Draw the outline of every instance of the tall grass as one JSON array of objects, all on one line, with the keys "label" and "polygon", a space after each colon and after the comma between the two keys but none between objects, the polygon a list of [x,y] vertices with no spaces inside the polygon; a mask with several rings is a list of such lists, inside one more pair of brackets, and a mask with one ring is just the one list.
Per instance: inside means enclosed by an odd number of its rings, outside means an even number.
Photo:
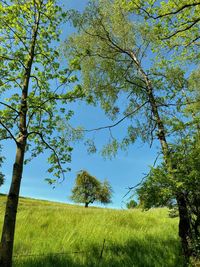
[{"label": "tall grass", "polygon": [[[14,267],[73,267],[93,267],[97,266],[106,267],[147,267],[180,267],[184,265],[180,253],[180,246],[177,234],[177,219],[169,219],[167,209],[153,209],[147,212],[143,212],[139,210],[118,210],[94,208],[90,208],[86,209],[82,207],[64,204],[28,199],[20,199],[19,209],[17,219],[14,252]],[[0,229],[2,225],[5,197],[0,197]],[[102,257],[101,256],[104,238],[105,244]]]}]

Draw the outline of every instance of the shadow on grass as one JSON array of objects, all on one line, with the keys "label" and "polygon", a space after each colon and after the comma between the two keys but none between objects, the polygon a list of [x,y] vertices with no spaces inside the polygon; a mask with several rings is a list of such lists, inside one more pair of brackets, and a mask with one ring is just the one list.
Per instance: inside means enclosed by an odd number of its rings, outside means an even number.
[{"label": "shadow on grass", "polygon": [[91,245],[87,254],[82,254],[54,255],[45,256],[43,257],[31,257],[19,258],[14,261],[14,267],[183,267],[183,261],[180,255],[179,250],[180,252],[179,242],[176,240],[158,241],[160,240],[148,240],[143,242],[130,239],[129,241],[122,245],[116,243],[114,244],[108,243],[105,247],[102,258],[100,260],[100,252],[101,248],[95,245]]}]

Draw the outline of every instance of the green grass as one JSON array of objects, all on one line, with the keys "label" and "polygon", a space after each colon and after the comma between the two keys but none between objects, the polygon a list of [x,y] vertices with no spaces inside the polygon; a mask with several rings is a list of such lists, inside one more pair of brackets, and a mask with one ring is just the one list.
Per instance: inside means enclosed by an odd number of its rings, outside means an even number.
[{"label": "green grass", "polygon": [[[178,219],[169,219],[167,209],[153,209],[147,212],[143,212],[139,210],[118,210],[94,208],[85,208],[77,206],[38,200],[21,198],[18,211],[14,250],[14,267],[87,267],[134,267],[180,267],[184,265],[180,256],[180,244],[178,238]],[[3,216],[5,205],[5,197],[0,195],[0,229],[2,226]],[[100,257],[104,238],[106,243],[101,260]],[[68,253],[56,255],[53,253],[66,253]],[[84,252],[82,253],[72,253],[74,252]],[[39,255],[37,256],[27,256],[29,255]]]}]

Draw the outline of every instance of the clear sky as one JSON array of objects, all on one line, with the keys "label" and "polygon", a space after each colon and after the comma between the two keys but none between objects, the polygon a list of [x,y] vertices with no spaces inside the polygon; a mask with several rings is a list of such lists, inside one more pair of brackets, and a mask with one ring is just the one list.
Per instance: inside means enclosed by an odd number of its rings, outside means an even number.
[{"label": "clear sky", "polygon": [[[137,184],[148,170],[150,165],[152,165],[156,157],[158,144],[156,144],[150,149],[148,145],[138,140],[134,145],[130,146],[127,152],[120,152],[112,161],[103,159],[99,153],[92,155],[88,155],[85,147],[81,141],[77,144],[74,145],[74,151],[72,157],[72,162],[70,166],[73,170],[69,173],[67,173],[65,181],[61,184],[57,185],[55,189],[53,189],[43,180],[48,176],[46,171],[48,167],[46,154],[42,155],[24,167],[24,171],[21,188],[20,195],[36,198],[45,199],[70,203],[70,197],[71,192],[77,172],[84,169],[101,180],[107,178],[112,186],[114,192],[111,204],[107,205],[109,207],[119,208],[124,207],[123,201],[126,201],[123,198],[127,191],[127,187]],[[90,129],[105,125],[109,122],[105,117],[103,112],[98,108],[91,107],[87,106],[83,103],[77,103],[72,106],[75,113],[73,121],[74,126],[82,125]],[[3,153],[6,157],[2,172],[6,175],[6,182],[0,189],[0,193],[7,193],[8,192],[12,171],[12,165],[14,161],[15,153],[15,145],[6,141]],[[61,1],[67,8],[75,8],[79,10],[83,9],[87,2],[86,0],[63,0]],[[97,137],[97,144],[100,146],[106,142],[109,135],[108,131],[105,130],[100,133],[96,133]],[[120,136],[123,132],[125,124],[120,124],[114,131]],[[64,37],[65,37],[74,30],[68,24],[64,28]]]}]

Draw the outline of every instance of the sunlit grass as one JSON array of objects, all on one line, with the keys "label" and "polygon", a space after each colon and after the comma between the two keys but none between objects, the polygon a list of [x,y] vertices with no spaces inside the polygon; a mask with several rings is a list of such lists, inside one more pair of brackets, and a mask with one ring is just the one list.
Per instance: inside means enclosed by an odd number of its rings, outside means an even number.
[{"label": "sunlit grass", "polygon": [[[177,234],[178,232],[177,227],[178,223],[177,219],[169,219],[167,209],[153,209],[147,212],[143,212],[140,210],[118,210],[94,208],[86,208],[77,206],[37,200],[25,199],[20,199],[17,221],[14,251],[14,267],[53,267],[64,267],[68,266],[73,267],[99,266],[104,267],[134,267],[161,267],[184,266],[180,256],[180,246]],[[3,214],[5,203],[5,197],[0,197],[0,227],[2,226]],[[104,239],[105,239],[105,246],[102,257],[100,257]],[[55,255],[54,253],[66,253],[68,254],[59,254]],[[39,255],[34,257],[26,255]],[[81,252],[79,253],[70,253],[72,252]]]}]

